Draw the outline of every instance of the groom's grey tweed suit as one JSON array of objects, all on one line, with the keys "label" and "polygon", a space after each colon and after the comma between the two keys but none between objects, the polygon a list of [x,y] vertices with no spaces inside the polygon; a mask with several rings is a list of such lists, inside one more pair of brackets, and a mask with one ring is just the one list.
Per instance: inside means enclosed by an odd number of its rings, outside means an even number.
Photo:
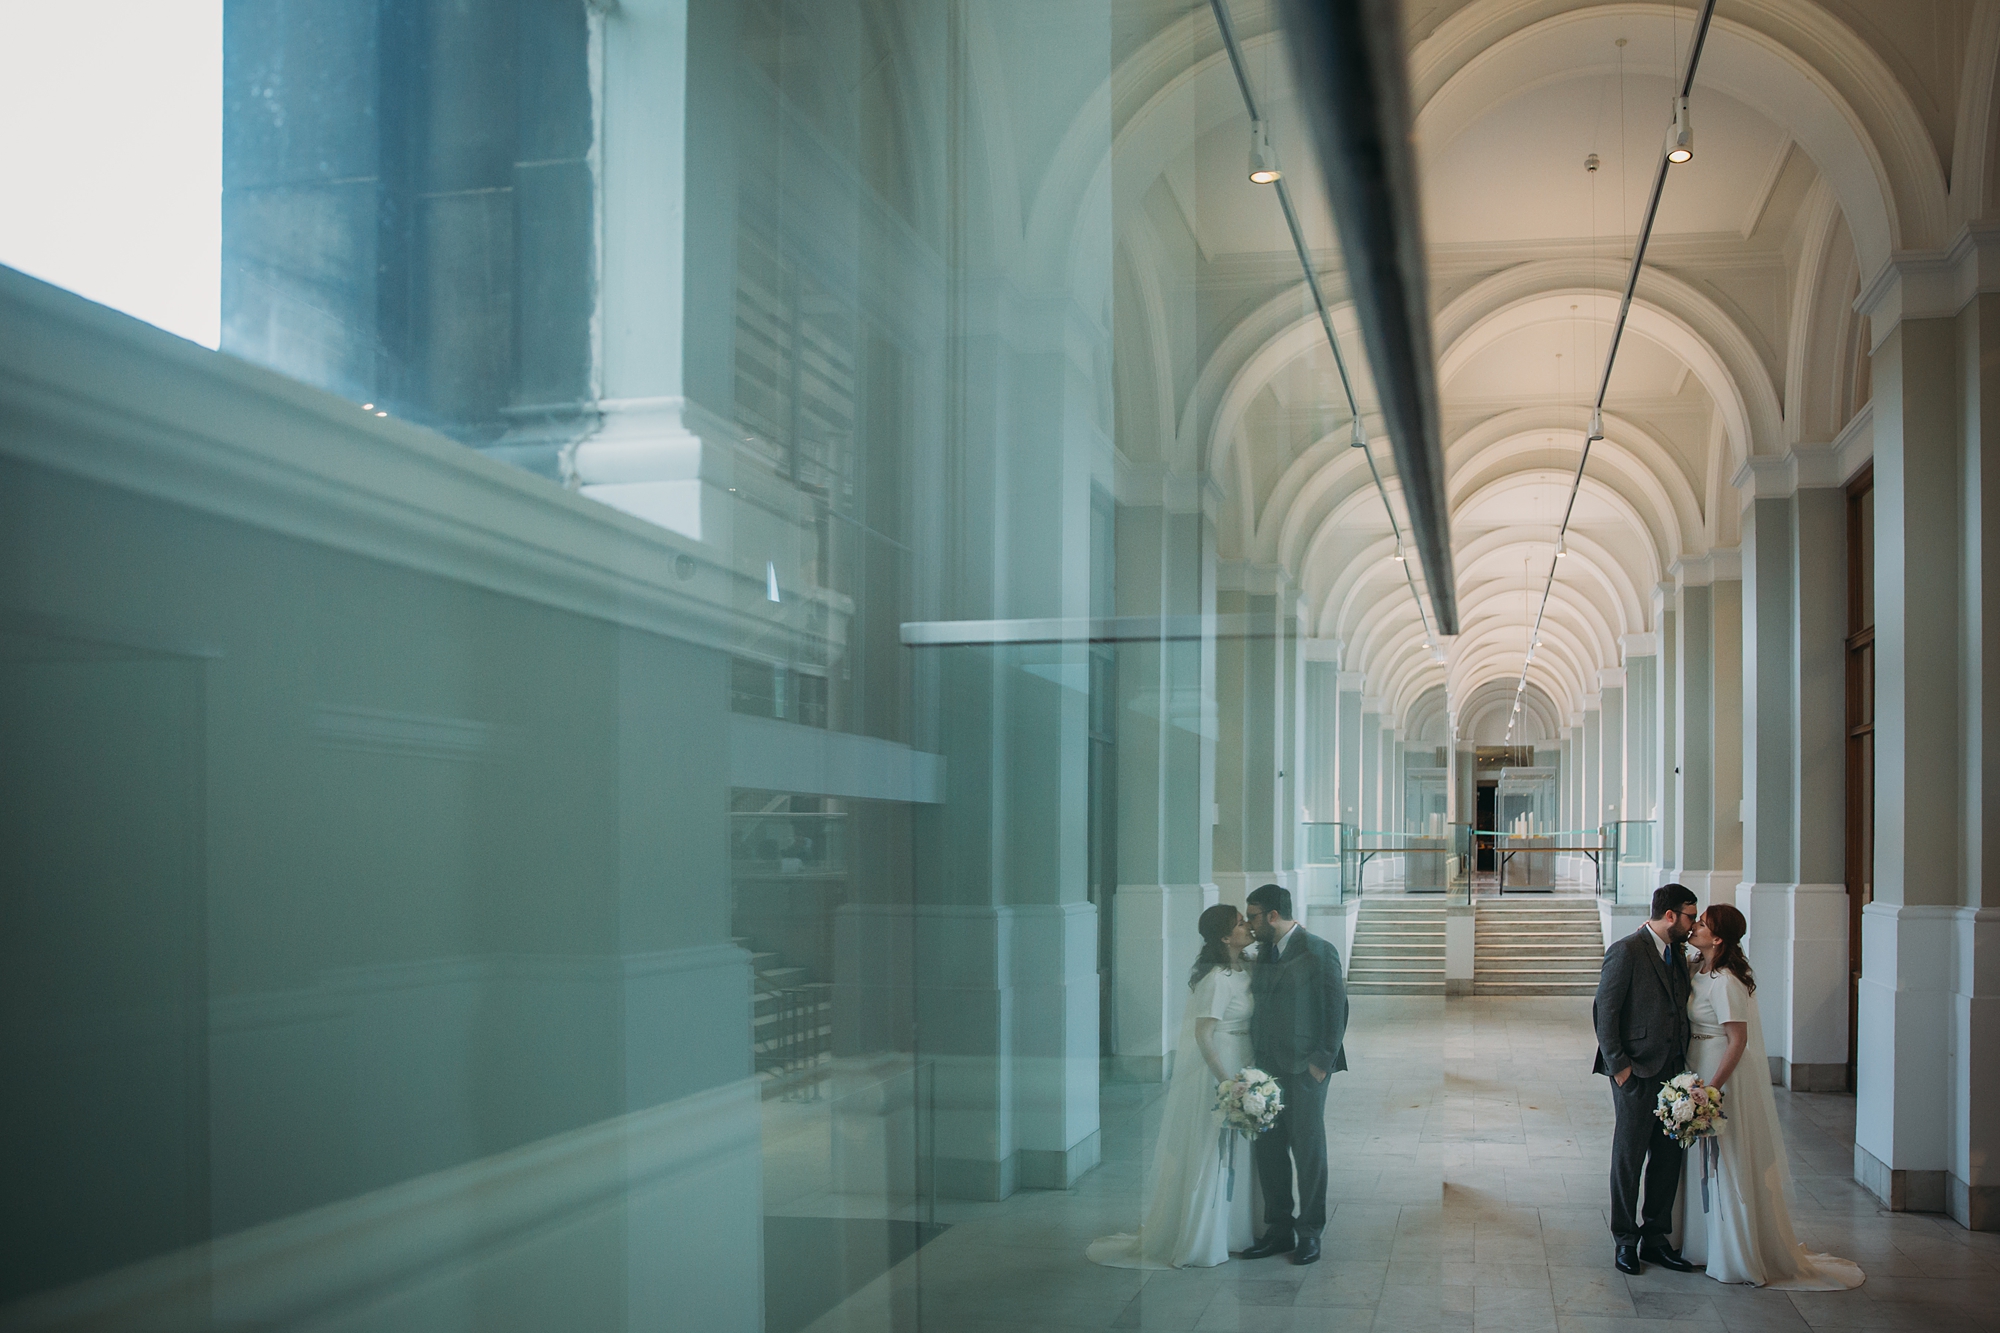
[{"label": "groom's grey tweed suit", "polygon": [[[1254,1140],[1252,1152],[1264,1193],[1267,1232],[1318,1237],[1325,1225],[1328,1165],[1324,1118],[1328,1083],[1332,1073],[1345,1070],[1344,1034],[1349,1012],[1340,957],[1334,945],[1296,926],[1274,960],[1259,961],[1250,974],[1254,1006],[1250,1027],[1255,1058],[1279,1082],[1285,1105],[1273,1126]],[[1328,1080],[1316,1080],[1309,1070],[1313,1064],[1328,1072]],[[1295,1169],[1299,1188],[1295,1218],[1293,1184]]]},{"label": "groom's grey tweed suit", "polygon": [[[1671,1212],[1681,1178],[1683,1151],[1654,1115],[1661,1083],[1685,1071],[1690,1032],[1688,1009],[1690,983],[1682,949],[1671,944],[1662,959],[1656,935],[1644,925],[1607,949],[1593,1010],[1598,1045],[1595,1072],[1610,1076],[1616,1117],[1611,1162],[1611,1228],[1618,1243],[1636,1245],[1645,1240],[1664,1241],[1672,1227]],[[1630,1065],[1632,1073],[1623,1086],[1617,1085],[1615,1074]],[[1639,1217],[1641,1177],[1644,1181],[1644,1217]]]}]

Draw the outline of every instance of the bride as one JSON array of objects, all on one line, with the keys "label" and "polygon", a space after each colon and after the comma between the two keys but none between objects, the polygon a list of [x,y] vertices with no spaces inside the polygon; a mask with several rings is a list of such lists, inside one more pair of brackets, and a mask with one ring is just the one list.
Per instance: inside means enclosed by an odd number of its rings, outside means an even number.
[{"label": "bride", "polygon": [[1197,922],[1203,945],[1190,977],[1191,994],[1185,1010],[1154,1158],[1149,1203],[1138,1233],[1102,1237],[1089,1245],[1086,1256],[1097,1264],[1130,1268],[1206,1267],[1219,1265],[1253,1243],[1251,1202],[1253,1171],[1248,1141],[1234,1131],[1223,1135],[1216,1108],[1217,1085],[1253,1062],[1249,1025],[1252,1003],[1243,950],[1253,939],[1238,909],[1219,903],[1206,909]]},{"label": "bride", "polygon": [[1703,1194],[1704,1150],[1699,1144],[1688,1152],[1680,1198],[1683,1214],[1681,1254],[1716,1280],[1790,1290],[1840,1290],[1860,1286],[1865,1276],[1852,1261],[1810,1252],[1795,1237],[1788,1210],[1792,1181],[1770,1079],[1752,972],[1740,946],[1748,924],[1739,910],[1727,904],[1713,904],[1704,912],[1689,941],[1699,955],[1689,1003],[1692,1031],[1689,1058],[1693,1070],[1709,1085],[1724,1088],[1723,1119],[1716,1140],[1716,1166]]}]

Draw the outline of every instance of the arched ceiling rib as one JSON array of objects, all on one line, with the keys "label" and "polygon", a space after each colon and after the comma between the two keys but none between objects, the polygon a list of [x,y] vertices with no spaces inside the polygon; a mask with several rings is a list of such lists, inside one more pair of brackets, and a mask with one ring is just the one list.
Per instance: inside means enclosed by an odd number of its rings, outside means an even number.
[{"label": "arched ceiling rib", "polygon": [[[1437,24],[1411,57],[1421,163],[1432,226],[1446,467],[1464,631],[1435,662],[1365,462],[1348,446],[1346,411],[1327,378],[1325,341],[1269,198],[1241,180],[1242,107],[1206,8],[1159,4],[1159,29],[1138,45],[1056,151],[1018,234],[1026,287],[1100,270],[1107,230],[1125,260],[1132,297],[1119,307],[1119,345],[1140,356],[1151,430],[1144,465],[1200,475],[1217,498],[1218,554],[1280,569],[1303,597],[1309,633],[1342,642],[1342,669],[1359,671],[1411,733],[1455,715],[1465,736],[1508,710],[1582,436],[1629,255],[1612,174],[1638,181],[1660,138],[1676,15],[1686,32],[1686,5],[1473,0]],[[1528,682],[1533,724],[1553,738],[1620,657],[1623,636],[1652,629],[1653,592],[1675,560],[1735,541],[1735,477],[1744,459],[1832,438],[1855,406],[1853,293],[1895,249],[1938,248],[1948,239],[1945,176],[1922,113],[1881,56],[1813,0],[1732,0],[1717,17],[1694,89],[1698,159],[1673,173],[1567,543]],[[1232,0],[1233,12],[1282,144],[1296,132],[1285,61],[1262,0]],[[1374,398],[1327,219],[1307,224],[1365,416]],[[1970,81],[1958,133],[1976,119],[1982,146],[1954,146],[1968,180],[1984,180],[2000,111],[1991,76]],[[1623,35],[1630,130],[1615,146],[1600,133]],[[1176,287],[1188,262],[1237,284],[1194,313]],[[2000,20],[1981,21],[1973,45],[2000,51]],[[1308,177],[1310,156],[1297,136],[1287,166]],[[1586,149],[1604,156],[1595,178],[1580,167]],[[1394,475],[1384,468],[1391,505],[1402,505]]]}]

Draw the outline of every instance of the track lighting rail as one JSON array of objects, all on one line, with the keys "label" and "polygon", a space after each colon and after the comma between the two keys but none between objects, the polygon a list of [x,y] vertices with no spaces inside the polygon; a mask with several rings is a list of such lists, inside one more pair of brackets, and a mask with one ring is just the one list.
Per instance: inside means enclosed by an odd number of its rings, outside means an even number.
[{"label": "track lighting rail", "polygon": [[[1332,321],[1330,311],[1287,184],[1270,154],[1267,129],[1248,76],[1247,66],[1227,10],[1226,0],[1209,0],[1246,109],[1252,123],[1252,180],[1274,186],[1297,257],[1335,363],[1353,425],[1355,447],[1362,449],[1375,486],[1389,520],[1406,581],[1422,621],[1426,646],[1434,646],[1437,638],[1407,560],[1402,559],[1403,534],[1361,423],[1361,414],[1351,377]],[[1445,544],[1444,587],[1451,587],[1448,540]],[[1438,572],[1427,562],[1425,568],[1436,594]],[[1455,606],[1451,611],[1455,630]],[[1441,622],[1446,612],[1440,609]]]},{"label": "track lighting rail", "polygon": [[1592,445],[1602,438],[1602,411],[1670,167],[1692,158],[1692,140],[1688,117],[1688,99],[1717,1],[1706,0],[1696,22],[1686,64],[1676,87],[1674,119],[1660,154],[1623,291],[1591,413],[1590,426],[1573,479],[1530,640],[1530,644],[1517,685],[1515,709],[1511,717],[1517,718],[1535,649],[1540,645],[1542,627],[1560,558],[1566,554],[1566,536]]}]

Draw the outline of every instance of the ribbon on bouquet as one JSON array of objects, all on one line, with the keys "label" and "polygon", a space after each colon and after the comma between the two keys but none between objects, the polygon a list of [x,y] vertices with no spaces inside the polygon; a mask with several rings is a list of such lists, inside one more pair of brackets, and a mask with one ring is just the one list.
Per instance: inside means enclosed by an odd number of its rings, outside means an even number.
[{"label": "ribbon on bouquet", "polygon": [[1230,1150],[1230,1141],[1234,1132],[1229,1126],[1225,1125],[1218,1130],[1218,1165],[1225,1182],[1225,1200],[1233,1200],[1234,1172],[1233,1155]]},{"label": "ribbon on bouquet", "polygon": [[1702,1205],[1704,1213],[1710,1212],[1710,1178],[1718,1172],[1719,1149],[1716,1137],[1712,1133],[1699,1139],[1702,1161],[1701,1169]]}]

